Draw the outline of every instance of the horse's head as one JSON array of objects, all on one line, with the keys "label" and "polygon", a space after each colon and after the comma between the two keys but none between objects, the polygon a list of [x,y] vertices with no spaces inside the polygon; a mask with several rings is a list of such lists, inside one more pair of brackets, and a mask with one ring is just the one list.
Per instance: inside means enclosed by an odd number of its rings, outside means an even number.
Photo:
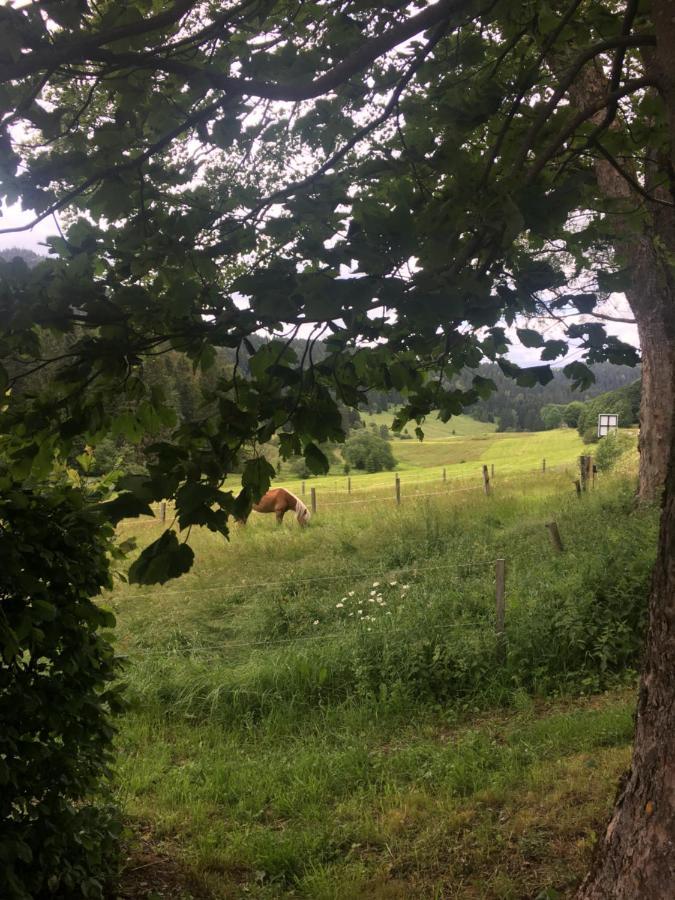
[{"label": "horse's head", "polygon": [[301,527],[307,526],[310,520],[311,516],[309,509],[303,504],[305,503],[300,503],[300,505],[297,509],[297,520]]}]

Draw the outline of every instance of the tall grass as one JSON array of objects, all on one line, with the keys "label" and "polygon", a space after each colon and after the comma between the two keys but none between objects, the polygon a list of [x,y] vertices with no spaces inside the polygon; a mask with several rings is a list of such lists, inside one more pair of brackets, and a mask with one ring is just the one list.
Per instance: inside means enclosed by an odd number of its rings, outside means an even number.
[{"label": "tall grass", "polygon": [[[119,797],[133,823],[142,823],[159,849],[180,860],[214,897],[392,898],[513,898],[571,890],[583,870],[627,755],[631,731],[631,693],[639,657],[657,522],[656,510],[634,505],[631,475],[602,476],[595,491],[577,500],[569,471],[532,477],[500,477],[490,498],[476,491],[405,499],[400,509],[373,490],[370,502],[322,508],[305,531],[290,521],[278,530],[268,516],[253,518],[227,542],[205,531],[193,536],[197,559],[193,572],[174,583],[150,590],[121,584],[105,601],[117,612],[117,648],[124,657],[130,707],[119,736]],[[500,658],[495,633],[494,560],[507,559],[507,654]],[[566,549],[558,555],[550,545],[544,523],[556,518]],[[149,541],[160,525],[124,525]]]},{"label": "tall grass", "polygon": [[[316,520],[311,530],[255,528],[237,534],[230,545],[218,545],[211,534],[199,536],[197,569],[177,586],[146,593],[119,593],[112,602],[120,615],[119,646],[128,657],[129,696],[138,704],[155,706],[170,715],[235,722],[239,716],[270,716],[281,708],[291,717],[322,704],[354,700],[405,709],[424,703],[483,708],[508,701],[517,689],[546,696],[572,690],[600,690],[624,681],[636,666],[641,640],[655,525],[653,511],[634,509],[630,487],[615,479],[580,503],[570,490],[562,498],[552,477],[534,493],[514,493],[457,506],[435,497],[397,510],[364,509]],[[494,598],[494,559],[507,560],[507,651],[504,663],[497,665]],[[551,549],[544,525],[554,511],[567,548],[562,556]]]}]

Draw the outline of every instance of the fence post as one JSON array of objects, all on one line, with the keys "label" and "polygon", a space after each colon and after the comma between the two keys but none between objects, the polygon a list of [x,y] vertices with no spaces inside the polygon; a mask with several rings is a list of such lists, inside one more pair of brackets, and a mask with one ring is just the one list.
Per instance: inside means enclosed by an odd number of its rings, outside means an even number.
[{"label": "fence post", "polygon": [[593,456],[579,456],[579,473],[581,477],[581,491],[587,491],[592,477],[593,467]]},{"label": "fence post", "polygon": [[165,522],[166,520],[166,502],[162,501],[160,505],[160,518],[161,522]]},{"label": "fence post", "polygon": [[564,552],[564,548],[557,523],[554,521],[546,524],[546,528],[548,529],[551,542],[555,550],[560,553]]},{"label": "fence post", "polygon": [[506,653],[505,617],[505,559],[496,559],[495,564],[496,615],[495,624],[497,643],[497,653],[499,661],[504,662]]},{"label": "fence post", "polygon": [[443,472],[442,479],[444,483],[445,483],[447,479],[446,474],[446,468],[443,468]]},{"label": "fence post", "polygon": [[494,478],[495,467],[493,462],[491,465],[491,478]]},{"label": "fence post", "polygon": [[542,472],[545,473],[546,471],[546,461],[545,457],[542,461]]},{"label": "fence post", "polygon": [[483,474],[484,490],[486,495],[489,496],[490,494],[490,478],[488,472],[488,466],[483,464],[482,470]]},{"label": "fence post", "polygon": [[349,495],[351,492],[351,478],[350,475],[347,479],[347,491]]},{"label": "fence post", "polygon": [[316,513],[317,508],[316,493],[316,488],[312,487],[311,490],[311,510],[313,514]]},{"label": "fence post", "polygon": [[396,502],[400,507],[401,500],[401,496],[400,479],[398,474],[396,474],[395,479],[395,484]]},{"label": "fence post", "polygon": [[581,499],[582,493],[581,483],[579,479],[576,479],[574,483],[575,483],[576,492],[579,499]]},{"label": "fence post", "polygon": [[306,490],[306,485],[305,480],[302,480],[301,488],[301,492],[302,496],[305,496]]}]

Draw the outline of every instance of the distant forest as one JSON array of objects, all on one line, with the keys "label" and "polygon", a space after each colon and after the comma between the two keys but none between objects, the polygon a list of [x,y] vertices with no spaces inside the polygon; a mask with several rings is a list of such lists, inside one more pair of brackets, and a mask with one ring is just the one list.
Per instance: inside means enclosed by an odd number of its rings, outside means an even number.
[{"label": "distant forest", "polygon": [[[469,389],[474,373],[492,379],[498,388],[489,398],[480,400],[465,411],[479,421],[497,423],[497,431],[537,431],[547,428],[541,416],[542,407],[552,404],[567,404],[575,400],[586,401],[598,395],[621,388],[638,380],[641,374],[639,367],[616,366],[608,363],[593,366],[596,382],[587,391],[573,391],[568,380],[560,370],[554,370],[554,379],[545,386],[522,388],[504,374],[496,364],[490,363],[462,374],[454,383],[459,387]],[[219,352],[215,368],[205,373],[194,372],[191,363],[181,354],[173,352],[144,361],[144,367],[151,370],[150,383],[161,388],[171,399],[179,422],[191,418],[198,409],[203,413],[205,404],[204,390],[212,386],[218,375],[232,370],[236,358],[234,349],[223,348]],[[397,392],[370,391],[368,406],[362,411],[379,412],[401,405],[405,399]],[[0,258],[7,260],[20,255],[31,267],[43,258],[30,249],[0,250]],[[19,390],[29,390],[35,383],[52,376],[45,371],[20,383]],[[53,337],[44,335],[45,351],[56,355],[63,349]],[[237,361],[238,369],[244,378],[248,372],[248,352],[243,351]],[[325,345],[317,341],[311,351],[316,362],[326,355]],[[299,358],[306,352],[307,342],[298,338],[291,343]],[[267,340],[261,336],[252,338],[251,345],[256,349]],[[349,424],[354,425],[357,418],[352,413]]]}]

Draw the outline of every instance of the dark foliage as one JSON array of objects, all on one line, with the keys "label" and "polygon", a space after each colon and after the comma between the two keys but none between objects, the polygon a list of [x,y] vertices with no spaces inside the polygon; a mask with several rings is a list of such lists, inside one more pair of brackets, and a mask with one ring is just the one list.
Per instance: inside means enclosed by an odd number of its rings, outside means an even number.
[{"label": "dark foliage", "polygon": [[[90,599],[109,583],[108,549],[113,531],[78,489],[58,485],[39,493],[20,488],[3,478],[0,505],[0,733],[0,896],[5,900],[30,900],[45,897],[70,898],[103,896],[105,879],[114,873],[119,825],[100,788],[111,758],[112,714],[120,709],[120,686],[114,685],[115,667],[112,647],[101,630],[114,625],[113,615]],[[90,799],[98,792],[98,805]]]}]

